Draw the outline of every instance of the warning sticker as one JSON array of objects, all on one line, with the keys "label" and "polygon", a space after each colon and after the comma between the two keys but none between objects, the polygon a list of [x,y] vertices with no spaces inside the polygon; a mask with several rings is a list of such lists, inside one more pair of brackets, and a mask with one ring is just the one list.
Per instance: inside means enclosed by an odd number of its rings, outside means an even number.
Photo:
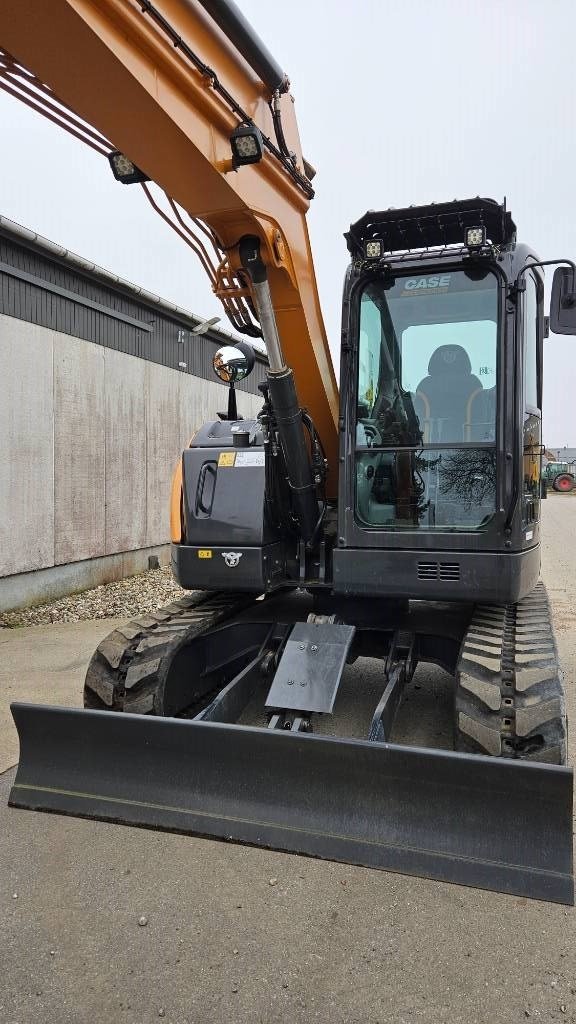
[{"label": "warning sticker", "polygon": [[235,453],[236,455],[235,467],[247,467],[264,466],[265,462],[265,456],[263,451],[258,451],[240,450]]},{"label": "warning sticker", "polygon": [[218,459],[218,467],[231,467],[235,465],[236,452],[220,452]]},{"label": "warning sticker", "polygon": [[199,559],[212,559],[212,550],[208,549],[199,549],[197,553]]}]

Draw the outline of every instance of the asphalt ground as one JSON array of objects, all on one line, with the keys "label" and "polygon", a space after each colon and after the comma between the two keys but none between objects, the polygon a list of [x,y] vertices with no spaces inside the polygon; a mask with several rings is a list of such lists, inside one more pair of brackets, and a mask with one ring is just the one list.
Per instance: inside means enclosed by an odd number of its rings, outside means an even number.
[{"label": "asphalt ground", "polygon": [[[0,843],[0,1024],[105,1024],[143,1024],[162,1019],[172,1024],[322,1022],[333,1024],[427,1022],[576,1021],[576,916],[574,910],[499,894],[231,844],[8,809],[7,798],[18,746],[6,708],[12,698],[79,705],[84,671],[92,649],[115,621],[0,630],[0,771]],[[544,505],[543,574],[551,597],[572,722],[576,721],[575,501],[554,494]],[[448,746],[450,687],[444,672],[420,667],[414,681],[424,712],[414,730],[410,702],[400,710],[399,733],[419,743],[423,729],[434,746]],[[375,668],[358,662],[346,682],[376,687]]]}]

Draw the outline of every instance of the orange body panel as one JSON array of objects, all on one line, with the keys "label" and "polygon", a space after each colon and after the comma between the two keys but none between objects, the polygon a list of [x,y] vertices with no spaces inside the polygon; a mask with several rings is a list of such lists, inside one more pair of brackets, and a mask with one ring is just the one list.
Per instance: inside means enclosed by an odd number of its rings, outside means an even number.
[{"label": "orange body panel", "polygon": [[[0,44],[53,89],[57,96],[108,138],[193,216],[201,218],[214,229],[226,247],[233,246],[244,233],[261,236],[280,337],[287,362],[295,371],[299,400],[311,412],[325,447],[329,462],[328,494],[335,495],[338,469],[337,452],[338,393],[319,302],[305,216],[309,202],[275,157],[267,152],[260,163],[231,170],[229,134],[239,121],[200,73],[142,11],[136,0],[22,0],[0,6]],[[163,15],[268,136],[274,139],[267,89],[212,20],[194,0],[156,0]],[[281,99],[284,129],[289,149],[295,151],[298,168],[304,167],[291,95]]]},{"label": "orange body panel", "polygon": [[172,543],[179,543],[183,540],[182,519],[182,500],[183,494],[182,485],[183,481],[182,462],[182,458],[180,458],[174,470],[172,478],[170,504],[170,534]]}]

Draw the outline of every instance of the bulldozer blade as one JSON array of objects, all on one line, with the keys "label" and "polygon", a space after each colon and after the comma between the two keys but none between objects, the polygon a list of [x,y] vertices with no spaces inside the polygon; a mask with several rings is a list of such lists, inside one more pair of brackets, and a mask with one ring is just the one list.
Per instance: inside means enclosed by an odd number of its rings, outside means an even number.
[{"label": "bulldozer blade", "polygon": [[234,725],[19,704],[11,706],[20,739],[20,763],[9,801],[12,806],[213,837],[568,904],[573,904],[572,851],[572,771],[565,767]]}]

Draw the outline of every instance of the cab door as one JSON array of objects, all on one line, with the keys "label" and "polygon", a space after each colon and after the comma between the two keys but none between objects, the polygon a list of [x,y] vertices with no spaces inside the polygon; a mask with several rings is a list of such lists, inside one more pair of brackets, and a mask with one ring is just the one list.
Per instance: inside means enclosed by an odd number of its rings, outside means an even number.
[{"label": "cab door", "polygon": [[541,438],[542,374],[542,346],[543,324],[542,308],[543,290],[541,283],[531,271],[525,275],[526,286],[523,294],[522,319],[523,359],[523,476],[522,521],[525,545],[529,547],[537,543],[538,526],[540,519],[540,484],[542,451]]}]

